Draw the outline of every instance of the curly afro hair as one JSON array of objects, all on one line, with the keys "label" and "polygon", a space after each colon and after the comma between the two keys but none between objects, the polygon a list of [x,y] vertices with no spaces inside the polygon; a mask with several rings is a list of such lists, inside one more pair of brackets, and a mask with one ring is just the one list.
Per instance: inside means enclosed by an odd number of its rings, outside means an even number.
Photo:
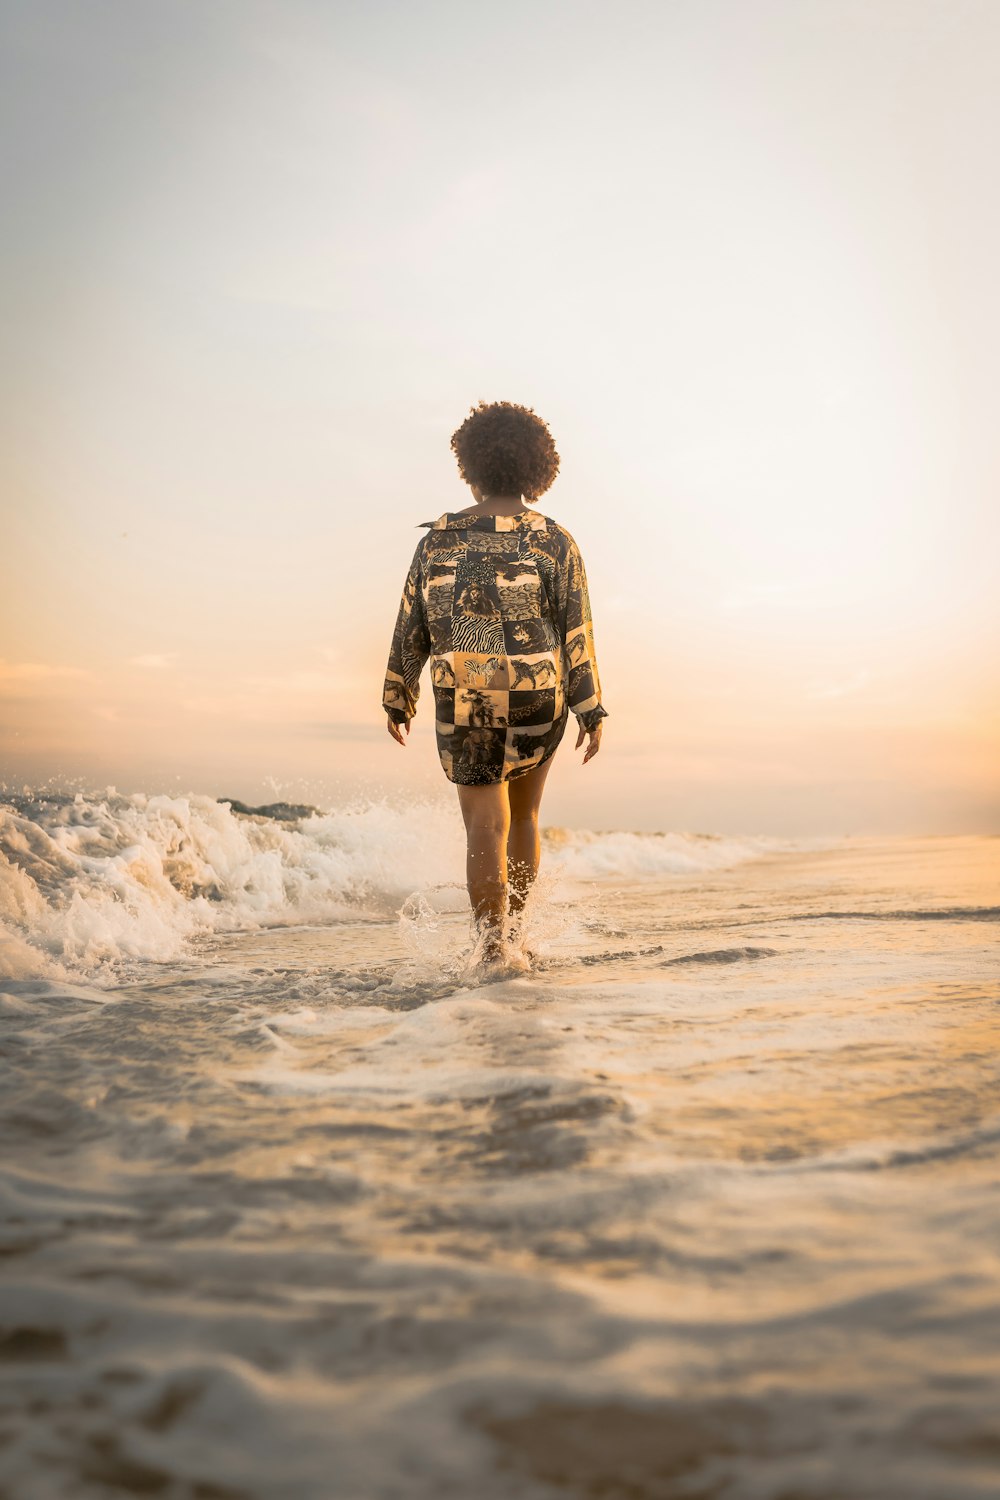
[{"label": "curly afro hair", "polygon": [[489,496],[519,494],[530,500],[537,499],[551,486],[559,470],[559,456],[547,424],[530,408],[508,402],[485,403],[480,401],[450,439],[462,478]]}]

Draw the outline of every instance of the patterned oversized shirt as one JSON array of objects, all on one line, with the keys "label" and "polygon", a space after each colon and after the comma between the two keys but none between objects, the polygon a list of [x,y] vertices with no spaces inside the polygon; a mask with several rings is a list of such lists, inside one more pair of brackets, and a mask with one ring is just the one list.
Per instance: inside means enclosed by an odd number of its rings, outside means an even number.
[{"label": "patterned oversized shirt", "polygon": [[446,513],[433,522],[417,547],[403,589],[384,685],[383,707],[397,723],[415,716],[421,671],[428,658],[434,696],[438,753],[448,779],[465,785],[498,782],[541,765],[556,751],[570,709],[588,731],[604,718],[586,576],[578,546],[568,532],[548,517],[527,509],[513,516]]}]

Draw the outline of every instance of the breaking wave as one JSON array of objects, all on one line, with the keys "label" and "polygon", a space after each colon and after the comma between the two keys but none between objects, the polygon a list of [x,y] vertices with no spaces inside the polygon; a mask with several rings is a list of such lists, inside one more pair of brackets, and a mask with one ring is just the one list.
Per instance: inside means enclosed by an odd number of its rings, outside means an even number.
[{"label": "breaking wave", "polygon": [[[173,961],[199,935],[272,926],[386,918],[414,891],[459,885],[464,867],[464,839],[457,808],[433,801],[402,809],[376,802],[329,812],[283,804],[260,810],[202,795],[123,795],[110,788],[106,793],[44,798],[16,797],[0,805],[0,976],[95,974],[129,960]],[[547,864],[572,880],[664,877],[729,866],[787,846],[775,839],[732,839],[700,834],[597,833],[554,829],[546,831]]]}]

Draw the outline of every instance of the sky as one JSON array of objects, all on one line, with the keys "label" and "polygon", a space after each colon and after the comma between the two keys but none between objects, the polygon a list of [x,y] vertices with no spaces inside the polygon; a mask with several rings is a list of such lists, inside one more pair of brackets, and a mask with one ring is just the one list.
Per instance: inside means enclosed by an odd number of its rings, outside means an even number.
[{"label": "sky", "polygon": [[540,506],[577,537],[589,576],[607,720],[601,754],[584,769],[568,735],[549,781],[543,819],[574,826],[787,834],[1000,832],[1000,626],[997,411],[1000,388],[999,6],[988,0],[510,0],[501,7],[447,1],[3,0],[2,192],[0,787],[103,787],[343,804],[359,797],[452,797],[435,753],[429,683],[404,752],[385,733],[380,687],[401,584],[424,520],[469,504],[448,440],[477,400],[529,404],[551,424],[563,466]]}]

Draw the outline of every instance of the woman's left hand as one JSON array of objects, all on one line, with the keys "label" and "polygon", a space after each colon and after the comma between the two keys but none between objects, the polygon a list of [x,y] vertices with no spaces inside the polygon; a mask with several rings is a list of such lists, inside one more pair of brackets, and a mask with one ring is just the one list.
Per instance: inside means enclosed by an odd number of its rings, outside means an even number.
[{"label": "woman's left hand", "polygon": [[410,721],[406,720],[400,725],[388,715],[386,721],[388,731],[390,735],[394,740],[405,748],[406,744],[406,740],[402,731],[408,736],[410,729]]},{"label": "woman's left hand", "polygon": [[603,721],[602,719],[593,730],[587,731],[582,724],[579,725],[578,736],[575,748],[580,749],[586,735],[589,741],[588,747],[584,755],[582,764],[584,765],[596,755],[600,748]]}]

